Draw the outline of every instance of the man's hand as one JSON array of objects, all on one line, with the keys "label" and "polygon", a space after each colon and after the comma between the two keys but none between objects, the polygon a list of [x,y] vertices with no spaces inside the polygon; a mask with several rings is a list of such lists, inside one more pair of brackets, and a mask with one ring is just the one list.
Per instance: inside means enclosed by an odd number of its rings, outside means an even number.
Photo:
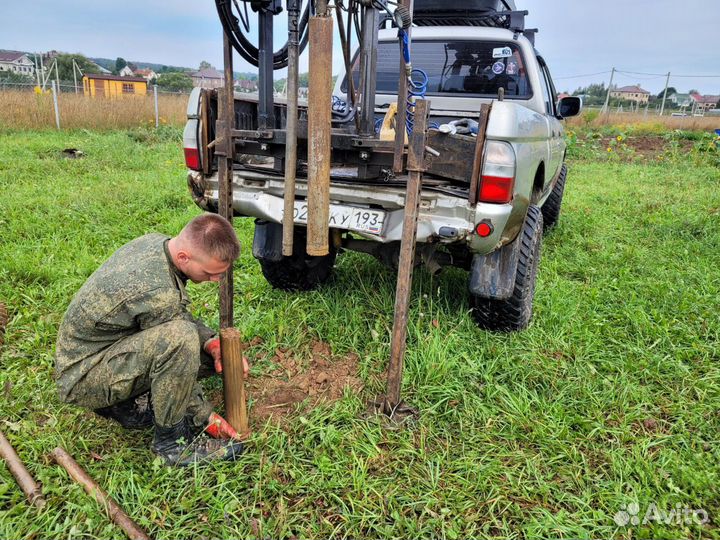
[{"label": "man's hand", "polygon": [[240,436],[234,428],[221,416],[213,412],[209,418],[209,423],[205,430],[211,437],[218,439],[234,439],[241,440]]},{"label": "man's hand", "polygon": [[[222,356],[220,342],[220,338],[215,338],[208,341],[204,348],[205,352],[212,356],[214,361],[214,368],[217,373],[222,373],[223,369],[222,364]],[[249,373],[249,366],[247,358],[243,355],[243,365],[244,377],[247,378]]]}]

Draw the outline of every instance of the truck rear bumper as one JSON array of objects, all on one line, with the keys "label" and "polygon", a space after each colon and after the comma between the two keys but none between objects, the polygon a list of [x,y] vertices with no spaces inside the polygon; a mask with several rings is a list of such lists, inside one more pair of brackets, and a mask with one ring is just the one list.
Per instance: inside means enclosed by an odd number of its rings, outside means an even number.
[{"label": "truck rear bumper", "polygon": [[[486,254],[512,239],[502,236],[513,211],[513,204],[488,204],[478,203],[474,208],[463,198],[424,188],[422,192],[418,224],[417,241],[425,243],[466,243],[472,253]],[[330,191],[330,203],[383,210],[386,214],[383,230],[378,234],[352,231],[355,236],[382,243],[396,242],[401,240],[404,213],[405,190],[401,187],[382,186],[353,183],[341,183],[332,181]],[[281,223],[284,206],[283,197],[284,183],[283,179],[253,171],[236,171],[233,180],[233,207],[236,214]],[[206,178],[200,173],[191,170],[188,176],[188,183],[196,203],[205,210],[217,209],[218,189],[218,174]],[[489,220],[493,229],[493,233],[483,239],[475,231],[477,224],[483,220]],[[296,200],[304,200],[307,195],[307,180],[299,177],[296,182]]]}]

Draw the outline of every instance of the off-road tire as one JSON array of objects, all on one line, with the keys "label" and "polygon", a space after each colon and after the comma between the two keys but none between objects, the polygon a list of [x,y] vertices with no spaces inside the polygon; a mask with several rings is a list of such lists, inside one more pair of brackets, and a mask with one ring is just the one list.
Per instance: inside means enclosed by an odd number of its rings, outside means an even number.
[{"label": "off-road tire", "polygon": [[470,302],[473,309],[473,316],[480,327],[487,330],[505,332],[518,331],[527,328],[531,320],[537,269],[540,257],[540,250],[542,241],[543,217],[541,209],[532,204],[528,209],[527,215],[522,229],[515,241],[520,242],[519,251],[519,258],[517,267],[513,292],[509,298],[503,300],[483,298],[470,294]]},{"label": "off-road tire", "polygon": [[330,253],[325,256],[310,256],[305,253],[306,241],[305,229],[296,228],[292,256],[283,256],[280,261],[274,261],[267,259],[259,259],[263,275],[273,288],[289,291],[306,291],[315,289],[330,279],[336,258],[336,250],[330,244]]},{"label": "off-road tire", "polygon": [[543,231],[548,232],[557,224],[559,220],[567,172],[567,167],[563,163],[558,179],[549,196],[541,208],[543,216]]}]

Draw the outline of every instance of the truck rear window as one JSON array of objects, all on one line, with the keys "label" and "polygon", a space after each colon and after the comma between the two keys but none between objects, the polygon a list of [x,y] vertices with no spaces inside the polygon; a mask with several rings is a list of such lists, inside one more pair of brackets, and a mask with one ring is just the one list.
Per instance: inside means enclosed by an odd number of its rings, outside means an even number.
[{"label": "truck rear window", "polygon": [[[422,69],[429,77],[427,94],[459,94],[477,96],[496,96],[500,87],[505,88],[505,97],[526,99],[532,96],[522,55],[516,43],[490,42],[471,40],[445,41],[415,40],[412,44],[412,68]],[[377,94],[396,94],[398,90],[399,46],[397,42],[380,42],[378,48],[377,83]],[[356,57],[353,74],[357,89],[359,63]],[[347,92],[347,81],[343,81],[342,88],[343,92]]]}]

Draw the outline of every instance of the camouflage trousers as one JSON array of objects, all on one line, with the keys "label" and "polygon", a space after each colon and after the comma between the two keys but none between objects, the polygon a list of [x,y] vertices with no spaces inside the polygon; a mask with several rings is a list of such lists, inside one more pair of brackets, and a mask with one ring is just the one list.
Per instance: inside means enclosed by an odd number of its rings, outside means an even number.
[{"label": "camouflage trousers", "polygon": [[197,328],[191,321],[174,320],[142,331],[120,340],[102,352],[102,358],[70,391],[67,401],[89,409],[97,409],[110,406],[150,391],[156,423],[163,427],[170,427],[180,422],[186,414],[191,416],[196,426],[205,426],[212,411],[212,404],[205,400],[198,379],[214,373],[212,357],[203,351]]}]

